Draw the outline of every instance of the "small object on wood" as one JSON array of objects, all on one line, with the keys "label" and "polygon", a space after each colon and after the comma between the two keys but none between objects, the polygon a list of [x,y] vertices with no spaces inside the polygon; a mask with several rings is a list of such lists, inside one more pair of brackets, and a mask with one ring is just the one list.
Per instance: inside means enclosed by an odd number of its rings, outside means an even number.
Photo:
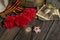
[{"label": "small object on wood", "polygon": [[32,28],[31,27],[27,27],[25,30],[27,33],[32,31]]},{"label": "small object on wood", "polygon": [[38,27],[34,27],[33,31],[37,33],[41,32],[41,30],[39,26]]},{"label": "small object on wood", "polygon": [[[47,5],[44,5],[40,8],[36,14],[39,17],[40,20],[59,20],[60,17],[59,9],[58,9],[54,7],[54,8],[51,7],[51,8],[48,8]],[[53,17],[53,16],[57,16],[57,17]],[[56,18],[58,18],[58,19],[56,19]],[[51,4],[50,5],[51,6]],[[54,18],[55,18],[55,19]]]}]

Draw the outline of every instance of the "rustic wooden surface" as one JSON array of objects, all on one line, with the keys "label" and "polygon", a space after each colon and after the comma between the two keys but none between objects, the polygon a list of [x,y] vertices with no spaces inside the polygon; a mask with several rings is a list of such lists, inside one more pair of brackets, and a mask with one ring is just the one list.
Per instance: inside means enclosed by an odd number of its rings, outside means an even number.
[{"label": "rustic wooden surface", "polygon": [[53,20],[47,21],[43,21],[35,19],[34,20],[30,22],[27,26],[27,27],[36,26],[40,26],[41,28],[41,32],[37,34],[36,33],[32,31],[28,33],[24,31],[26,30],[24,29],[22,29],[18,27],[16,27],[12,29],[8,29],[2,28],[0,26],[0,40],[60,40],[60,21],[58,20]]}]

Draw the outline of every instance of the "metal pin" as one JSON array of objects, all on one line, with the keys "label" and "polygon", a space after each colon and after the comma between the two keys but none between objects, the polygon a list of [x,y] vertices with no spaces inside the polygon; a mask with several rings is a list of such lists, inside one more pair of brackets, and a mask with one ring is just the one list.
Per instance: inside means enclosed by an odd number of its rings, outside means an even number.
[{"label": "metal pin", "polygon": [[39,33],[41,32],[41,30],[39,26],[37,28],[36,26],[33,30],[34,32]]},{"label": "metal pin", "polygon": [[28,33],[29,32],[31,32],[32,28],[31,27],[28,27],[24,30]]}]

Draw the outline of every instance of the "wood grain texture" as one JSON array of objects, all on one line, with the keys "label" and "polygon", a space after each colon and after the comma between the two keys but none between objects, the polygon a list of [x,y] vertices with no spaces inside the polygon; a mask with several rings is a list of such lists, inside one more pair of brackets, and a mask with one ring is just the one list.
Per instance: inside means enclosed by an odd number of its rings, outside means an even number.
[{"label": "wood grain texture", "polygon": [[37,40],[44,40],[46,36],[47,35],[50,28],[53,23],[53,21],[45,21],[44,20],[43,25],[41,29],[41,33],[39,34],[38,35]]},{"label": "wood grain texture", "polygon": [[60,40],[60,20],[56,20],[58,21],[55,21],[50,30],[45,39],[46,40]]},{"label": "wood grain texture", "polygon": [[[36,34],[36,33],[31,31],[31,32],[28,33],[23,30],[25,29],[20,30],[20,31],[14,40],[33,40],[35,38]],[[42,27],[42,25],[43,21],[38,20],[34,19],[34,20],[30,22],[27,26],[27,27],[38,26]]]},{"label": "wood grain texture", "polygon": [[0,37],[3,35],[6,30],[5,28],[0,27]]},{"label": "wood grain texture", "polygon": [[[41,32],[37,34],[36,33],[32,31],[28,33],[24,30],[26,29],[23,29],[16,27],[12,29],[3,29],[5,28],[0,29],[0,40],[60,40],[60,20],[56,20],[44,21],[39,20],[35,19],[31,21],[27,26],[27,27],[36,26],[40,26],[41,28]],[[5,30],[5,31],[4,32],[4,30]]]},{"label": "wood grain texture", "polygon": [[16,27],[12,29],[6,29],[6,30],[0,39],[1,40],[13,40],[13,39],[17,33],[18,33],[19,29],[20,28]]}]

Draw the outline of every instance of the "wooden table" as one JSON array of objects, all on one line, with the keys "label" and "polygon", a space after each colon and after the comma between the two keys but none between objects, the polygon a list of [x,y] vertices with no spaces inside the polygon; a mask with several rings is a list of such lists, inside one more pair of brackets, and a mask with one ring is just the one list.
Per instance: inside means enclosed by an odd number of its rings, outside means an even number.
[{"label": "wooden table", "polygon": [[33,25],[38,26],[42,27],[41,28],[41,32],[37,34],[31,31],[32,32],[26,33],[24,30],[26,29],[23,29],[16,27],[12,29],[10,29],[0,28],[0,40],[60,40],[60,20],[55,20],[45,21],[34,19],[34,20],[30,22],[27,26],[35,26]]}]

